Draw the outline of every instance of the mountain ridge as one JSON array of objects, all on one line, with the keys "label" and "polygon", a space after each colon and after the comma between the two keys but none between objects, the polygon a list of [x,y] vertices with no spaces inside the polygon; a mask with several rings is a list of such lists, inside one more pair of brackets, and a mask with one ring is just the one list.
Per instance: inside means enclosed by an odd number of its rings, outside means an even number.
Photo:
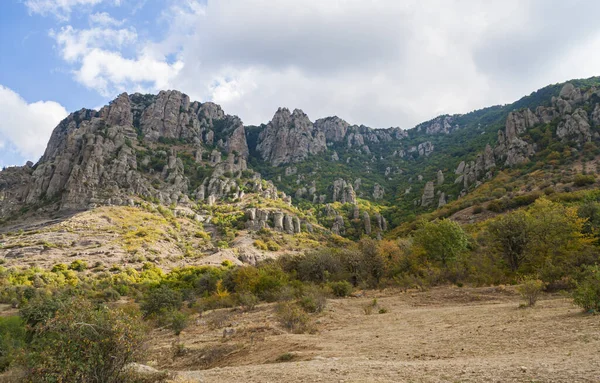
[{"label": "mountain ridge", "polygon": [[319,205],[340,201],[356,204],[356,197],[377,205],[393,226],[400,222],[389,212],[402,208],[405,216],[437,208],[468,193],[470,189],[493,177],[495,169],[525,165],[542,148],[541,141],[531,135],[540,126],[553,129],[551,139],[576,149],[599,138],[597,128],[600,124],[600,77],[547,86],[511,104],[489,107],[464,114],[442,115],[408,129],[392,128],[376,129],[361,125],[351,125],[336,115],[311,121],[301,109],[278,108],[270,122],[258,126],[244,125],[239,117],[227,115],[218,104],[191,101],[187,95],[175,90],[161,91],[156,95],[122,94],[98,111],[83,109],[69,115],[54,130],[44,154],[37,163],[3,170],[0,174],[0,217],[6,220],[24,210],[58,211],[63,210],[84,210],[105,204],[133,205],[132,197],[150,199],[165,205],[202,202],[211,205],[218,200],[240,195],[245,191],[262,191],[262,178],[270,180],[274,197],[300,206]]}]

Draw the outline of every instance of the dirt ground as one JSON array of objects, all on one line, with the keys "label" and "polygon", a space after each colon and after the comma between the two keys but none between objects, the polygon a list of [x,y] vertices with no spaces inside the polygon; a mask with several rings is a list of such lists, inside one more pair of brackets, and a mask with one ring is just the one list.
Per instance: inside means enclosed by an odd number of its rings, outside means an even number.
[{"label": "dirt ground", "polygon": [[[512,288],[496,287],[489,288],[445,287],[423,292],[404,292],[396,291],[368,292],[364,297],[331,300],[323,313],[314,317],[316,333],[312,334],[290,334],[281,329],[275,318],[274,305],[264,304],[247,313],[236,310],[219,310],[206,313],[185,330],[177,340],[165,330],[155,332],[149,354],[151,366],[177,373],[176,381],[187,382],[489,382],[600,382],[600,316],[584,315],[567,297],[559,295],[544,296],[534,308],[519,308],[520,298]],[[368,316],[363,309],[377,297],[378,307]],[[378,308],[385,308],[388,312],[379,314]],[[174,343],[180,343],[176,357]]]}]

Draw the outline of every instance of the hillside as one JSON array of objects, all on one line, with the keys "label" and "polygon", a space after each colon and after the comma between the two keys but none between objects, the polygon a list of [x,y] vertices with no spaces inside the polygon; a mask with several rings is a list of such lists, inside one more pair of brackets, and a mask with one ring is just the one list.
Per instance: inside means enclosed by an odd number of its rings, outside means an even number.
[{"label": "hillside", "polygon": [[233,381],[242,374],[253,381],[281,378],[308,382],[329,371],[340,381],[488,381],[500,373],[508,381],[594,381],[598,339],[591,330],[599,321],[584,313],[600,312],[600,191],[598,178],[600,155],[600,77],[547,86],[509,105],[495,106],[461,115],[443,115],[406,130],[395,127],[377,129],[349,124],[337,116],[313,120],[300,110],[278,109],[269,123],[250,127],[212,102],[194,102],[178,91],[161,91],[158,95],[122,94],[99,111],[83,109],[68,116],[55,129],[39,162],[0,170],[0,381],[38,381],[50,375],[57,381],[76,382],[102,371],[118,382],[164,382],[174,379]]}]

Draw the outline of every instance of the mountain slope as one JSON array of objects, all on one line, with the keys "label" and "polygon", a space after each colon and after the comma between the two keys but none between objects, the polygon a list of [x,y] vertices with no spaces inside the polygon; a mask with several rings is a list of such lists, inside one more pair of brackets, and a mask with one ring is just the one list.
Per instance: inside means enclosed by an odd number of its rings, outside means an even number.
[{"label": "mountain slope", "polygon": [[[354,239],[364,235],[379,236],[382,232],[460,198],[506,169],[519,168],[525,174],[534,170],[536,162],[558,161],[557,167],[577,160],[581,154],[594,157],[597,151],[594,141],[600,140],[600,77],[548,86],[510,105],[491,107],[462,115],[440,116],[408,130],[397,128],[377,129],[349,124],[337,116],[313,121],[300,110],[279,109],[269,123],[259,126],[244,126],[239,117],[227,115],[217,104],[193,102],[186,95],[176,91],[162,91],[157,95],[123,94],[99,111],[83,109],[70,115],[57,126],[39,163],[0,171],[0,220],[14,222],[25,214],[60,214],[91,209],[101,205],[135,206],[144,201],[165,206],[199,207],[241,202],[237,208],[247,217],[253,217],[247,195],[261,196],[285,207],[293,203],[300,208],[295,215],[282,211],[283,217],[275,211],[260,224],[245,224],[259,229],[261,225],[294,232],[319,223],[334,232]],[[295,227],[293,222],[300,214],[306,217]]]}]

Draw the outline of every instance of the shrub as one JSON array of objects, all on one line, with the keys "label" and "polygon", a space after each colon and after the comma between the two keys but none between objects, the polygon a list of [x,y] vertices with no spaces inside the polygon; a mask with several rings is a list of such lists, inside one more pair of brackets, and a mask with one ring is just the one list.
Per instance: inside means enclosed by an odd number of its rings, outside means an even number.
[{"label": "shrub", "polygon": [[269,251],[276,251],[280,250],[280,245],[275,242],[271,240],[267,242],[266,245]]},{"label": "shrub", "polygon": [[255,295],[249,292],[241,292],[236,295],[236,300],[237,302],[241,307],[244,311],[249,311],[253,310],[258,302],[258,297]]},{"label": "shrub", "polygon": [[363,311],[365,315],[371,315],[374,309],[375,309],[379,307],[377,299],[375,297],[370,303],[363,306]]},{"label": "shrub", "polygon": [[322,312],[326,306],[327,300],[322,290],[315,286],[305,290],[303,295],[298,299],[298,303],[306,312],[311,313],[315,313]]},{"label": "shrub", "polygon": [[479,214],[483,212],[483,207],[480,205],[478,205],[473,208],[473,214]]},{"label": "shrub", "polygon": [[181,292],[172,289],[167,286],[163,285],[161,286],[150,290],[144,297],[140,307],[145,317],[147,317],[158,314],[165,311],[171,311],[178,310],[181,308],[183,300]]},{"label": "shrub", "polygon": [[268,250],[268,246],[267,245],[264,241],[258,239],[253,242],[254,247],[255,247],[260,250]]},{"label": "shrub", "polygon": [[276,311],[277,317],[281,325],[286,329],[294,333],[303,333],[308,332],[311,328],[310,318],[306,312],[305,312],[296,304],[288,302],[282,302],[277,305]]},{"label": "shrub", "polygon": [[56,273],[68,270],[68,266],[62,263],[61,263],[54,265],[51,270],[51,271]]},{"label": "shrub", "polygon": [[78,271],[83,271],[87,269],[87,267],[88,267],[86,262],[82,260],[75,260],[70,264],[68,268],[71,270]]},{"label": "shrub", "polygon": [[276,362],[286,362],[290,361],[295,358],[295,355],[291,353],[285,353],[283,354],[282,354],[276,358]]},{"label": "shrub", "polygon": [[574,179],[574,185],[580,187],[586,186],[594,183],[596,178],[592,175],[577,174]]},{"label": "shrub", "polygon": [[532,307],[535,305],[546,283],[538,279],[528,278],[523,281],[523,283],[518,287],[518,291],[525,300],[527,306]]},{"label": "shrub", "polygon": [[0,372],[4,371],[10,366],[14,359],[25,344],[26,329],[23,320],[17,316],[13,316],[9,317],[0,317]]},{"label": "shrub", "polygon": [[339,297],[345,297],[351,294],[353,289],[352,284],[347,281],[340,281],[338,282],[330,282],[328,285],[330,288],[334,296]]},{"label": "shrub", "polygon": [[182,331],[188,326],[189,322],[189,316],[186,314],[179,311],[173,311],[170,315],[170,323],[169,327],[174,331],[175,335],[179,336]]},{"label": "shrub", "polygon": [[574,303],[589,312],[600,312],[600,265],[595,265],[586,267],[583,279],[578,283],[576,288],[573,293]]},{"label": "shrub", "polygon": [[112,310],[104,306],[94,306],[91,302],[81,298],[72,298],[62,302],[60,309],[51,317],[37,323],[30,331],[31,342],[26,346],[25,363],[27,377],[26,381],[41,382],[61,382],[65,383],[86,382],[96,382],[115,383],[125,381],[126,372],[125,367],[136,359],[143,343],[145,330],[136,312],[117,309]]}]

